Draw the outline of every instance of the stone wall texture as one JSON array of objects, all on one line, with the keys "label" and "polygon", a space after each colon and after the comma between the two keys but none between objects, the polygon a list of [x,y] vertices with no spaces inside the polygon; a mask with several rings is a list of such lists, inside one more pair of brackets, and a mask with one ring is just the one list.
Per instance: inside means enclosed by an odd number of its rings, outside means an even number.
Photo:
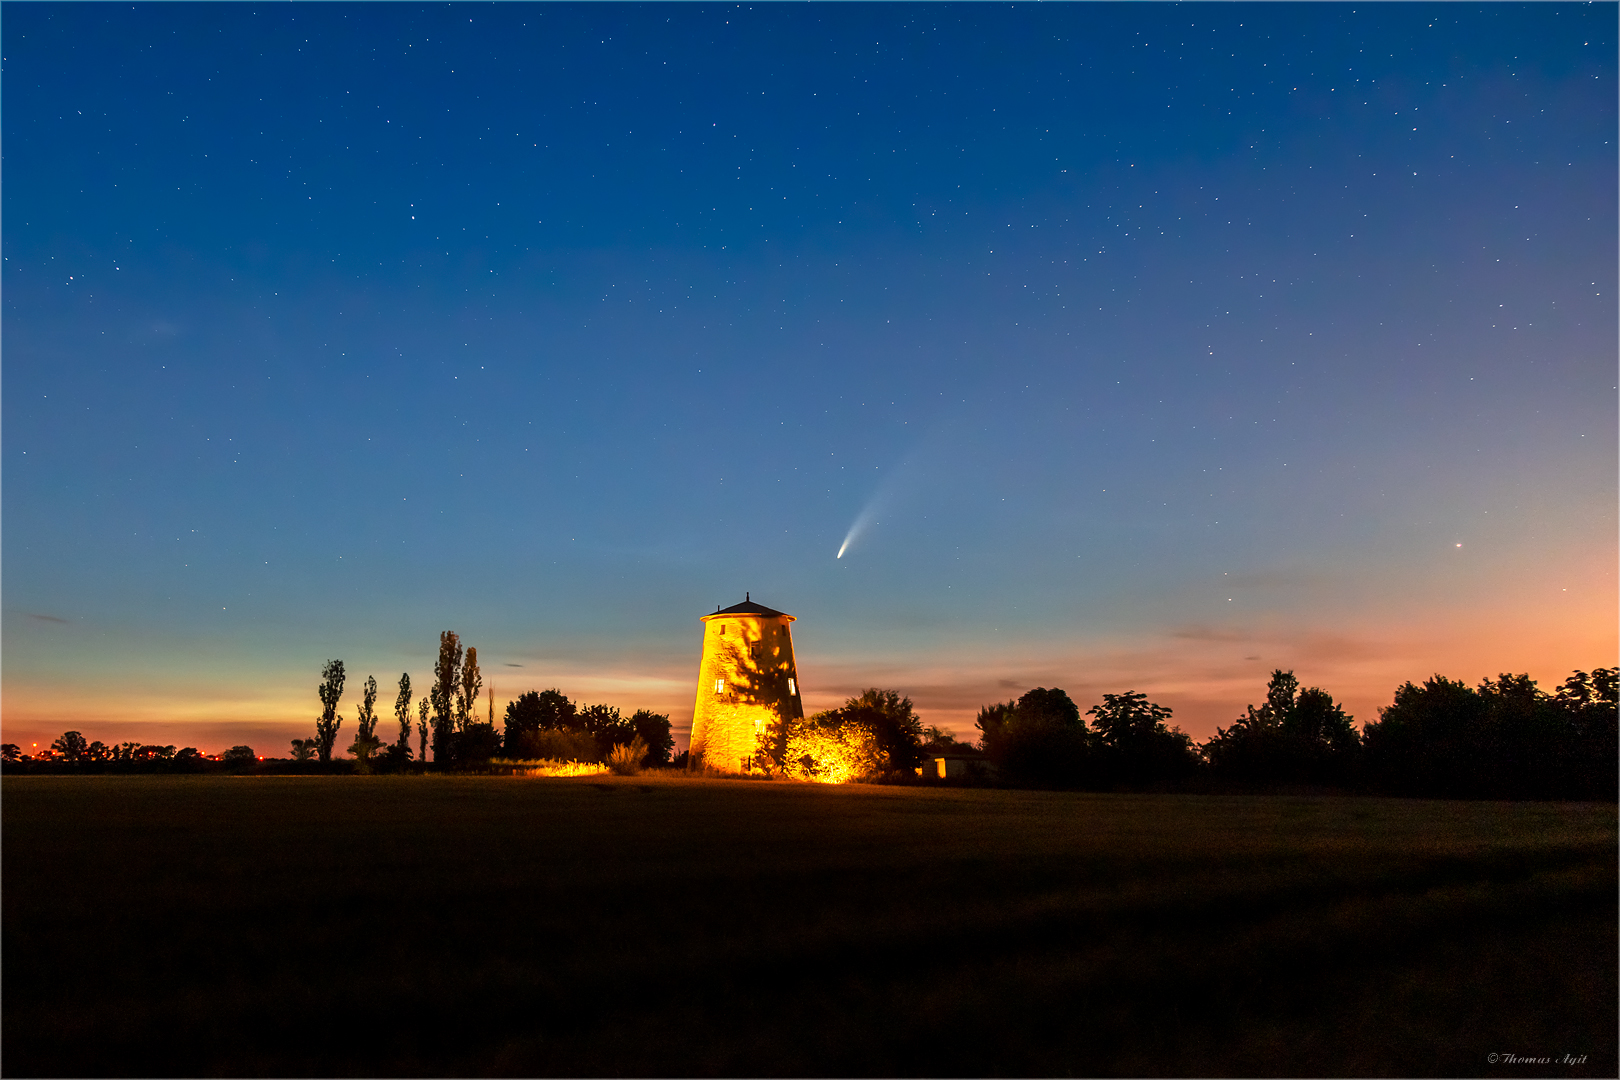
[{"label": "stone wall texture", "polygon": [[760,735],[778,718],[795,720],[803,715],[790,628],[793,617],[717,613],[704,617],[705,630],[692,727],[692,760],[727,772],[747,772]]}]

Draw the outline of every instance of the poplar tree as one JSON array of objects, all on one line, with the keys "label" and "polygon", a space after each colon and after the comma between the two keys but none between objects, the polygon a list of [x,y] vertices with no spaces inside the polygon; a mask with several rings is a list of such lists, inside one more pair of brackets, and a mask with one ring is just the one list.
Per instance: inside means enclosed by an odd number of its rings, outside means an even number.
[{"label": "poplar tree", "polygon": [[457,730],[465,733],[472,722],[482,684],[482,676],[478,665],[476,647],[466,647],[457,696]]},{"label": "poplar tree", "polygon": [[419,741],[418,748],[418,761],[425,764],[427,760],[428,738],[430,727],[430,701],[428,696],[424,695],[418,702],[419,717],[418,724]]},{"label": "poplar tree", "polygon": [[330,761],[332,748],[342,721],[336,714],[336,708],[342,694],[346,676],[343,661],[330,659],[323,668],[322,681],[316,689],[324,708],[316,723],[319,760],[324,764]]},{"label": "poplar tree", "polygon": [[459,637],[454,631],[445,631],[441,633],[439,655],[434,668],[435,681],[431,691],[433,718],[433,747],[435,763],[447,767],[453,758],[452,741],[457,701],[460,693],[460,680],[463,650]]},{"label": "poplar tree", "polygon": [[381,744],[374,733],[379,719],[374,709],[378,695],[378,684],[373,676],[368,676],[363,688],[363,699],[358,712],[357,720],[359,731],[349,750],[362,764],[363,768]]},{"label": "poplar tree", "polygon": [[364,685],[362,703],[358,712],[359,735],[363,738],[369,740],[374,738],[378,717],[375,711],[375,706],[379,691],[378,685],[373,675],[368,677]]},{"label": "poplar tree", "polygon": [[407,759],[409,755],[409,745],[411,730],[411,707],[412,693],[409,673],[402,673],[394,711],[396,719],[400,726],[400,731],[397,741],[401,759]]}]

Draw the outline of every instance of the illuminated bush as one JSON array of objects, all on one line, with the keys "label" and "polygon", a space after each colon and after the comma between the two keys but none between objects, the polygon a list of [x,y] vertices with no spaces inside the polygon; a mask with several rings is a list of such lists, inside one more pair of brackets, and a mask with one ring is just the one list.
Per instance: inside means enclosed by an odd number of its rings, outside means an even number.
[{"label": "illuminated bush", "polygon": [[642,762],[648,752],[646,744],[638,734],[630,743],[617,745],[613,747],[608,757],[608,768],[617,775],[635,775],[640,773]]},{"label": "illuminated bush", "polygon": [[835,712],[820,713],[790,725],[786,746],[784,771],[793,778],[825,783],[844,783],[876,775],[885,770],[886,756],[877,736],[869,726]]}]

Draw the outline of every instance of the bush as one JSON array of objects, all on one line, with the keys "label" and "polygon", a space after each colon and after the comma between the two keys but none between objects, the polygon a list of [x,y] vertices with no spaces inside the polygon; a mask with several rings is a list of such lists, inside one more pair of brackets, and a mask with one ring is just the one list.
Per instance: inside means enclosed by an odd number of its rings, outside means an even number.
[{"label": "bush", "polygon": [[876,777],[884,772],[887,758],[878,736],[868,724],[846,715],[844,710],[832,710],[790,723],[786,742],[784,771],[793,778],[827,783],[842,783]]},{"label": "bush", "polygon": [[608,757],[608,766],[613,773],[626,776],[638,774],[641,770],[643,760],[647,754],[647,747],[639,735],[633,738],[630,743],[614,746]]}]

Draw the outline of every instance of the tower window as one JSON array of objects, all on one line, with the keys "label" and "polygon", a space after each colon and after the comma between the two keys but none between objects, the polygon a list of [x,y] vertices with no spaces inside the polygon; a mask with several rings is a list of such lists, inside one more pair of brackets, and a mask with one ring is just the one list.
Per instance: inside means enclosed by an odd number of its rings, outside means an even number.
[{"label": "tower window", "polygon": [[797,693],[795,680],[791,676],[788,680],[788,688],[790,695],[794,695]]},{"label": "tower window", "polygon": [[723,679],[717,679],[715,685],[715,691],[716,695],[725,693],[725,680]]}]

